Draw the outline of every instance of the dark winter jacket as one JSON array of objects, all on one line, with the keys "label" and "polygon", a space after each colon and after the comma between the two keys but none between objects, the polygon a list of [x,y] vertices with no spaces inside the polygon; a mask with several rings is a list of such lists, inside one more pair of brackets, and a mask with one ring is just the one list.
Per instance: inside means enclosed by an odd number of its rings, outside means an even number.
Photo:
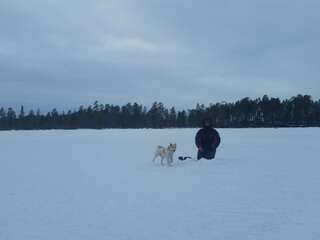
[{"label": "dark winter jacket", "polygon": [[210,127],[204,127],[197,132],[195,139],[196,146],[200,149],[202,149],[205,151],[215,150],[219,145],[221,140],[220,139],[219,133],[214,128]]}]

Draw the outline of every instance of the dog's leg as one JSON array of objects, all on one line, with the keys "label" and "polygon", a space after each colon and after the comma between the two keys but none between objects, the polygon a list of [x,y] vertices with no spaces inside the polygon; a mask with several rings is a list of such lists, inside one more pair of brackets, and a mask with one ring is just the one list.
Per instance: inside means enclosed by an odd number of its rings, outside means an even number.
[{"label": "dog's leg", "polygon": [[155,160],[157,157],[156,153],[152,161],[153,162],[155,162]]},{"label": "dog's leg", "polygon": [[163,162],[164,158],[164,157],[161,157],[161,164],[163,167],[164,164]]}]

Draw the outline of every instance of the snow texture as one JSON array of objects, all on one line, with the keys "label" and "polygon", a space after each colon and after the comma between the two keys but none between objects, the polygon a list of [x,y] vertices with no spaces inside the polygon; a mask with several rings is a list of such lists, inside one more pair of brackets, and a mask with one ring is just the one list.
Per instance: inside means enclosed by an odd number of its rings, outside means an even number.
[{"label": "snow texture", "polygon": [[[58,240],[97,240],[108,239],[112,240],[147,239],[185,240],[192,239],[224,240],[241,239],[249,240],[320,239],[320,161],[319,128],[293,129],[219,129],[222,141],[215,160],[185,161],[177,161],[179,155],[196,155],[194,137],[197,129],[141,130],[9,131],[0,133],[1,156],[0,161],[0,240]],[[177,147],[173,167],[161,166],[159,161],[152,163],[153,154],[157,145],[165,145],[176,141]]]}]

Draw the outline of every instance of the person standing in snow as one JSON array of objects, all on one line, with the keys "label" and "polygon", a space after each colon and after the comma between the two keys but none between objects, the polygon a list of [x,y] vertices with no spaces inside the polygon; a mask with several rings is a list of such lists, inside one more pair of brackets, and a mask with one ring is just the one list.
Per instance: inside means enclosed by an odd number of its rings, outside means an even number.
[{"label": "person standing in snow", "polygon": [[217,130],[214,129],[212,125],[212,120],[209,118],[205,118],[203,121],[203,128],[200,129],[197,133],[195,138],[195,142],[198,149],[197,159],[199,160],[202,158],[204,158],[208,160],[214,159],[216,152],[216,150],[220,144],[220,136]]}]

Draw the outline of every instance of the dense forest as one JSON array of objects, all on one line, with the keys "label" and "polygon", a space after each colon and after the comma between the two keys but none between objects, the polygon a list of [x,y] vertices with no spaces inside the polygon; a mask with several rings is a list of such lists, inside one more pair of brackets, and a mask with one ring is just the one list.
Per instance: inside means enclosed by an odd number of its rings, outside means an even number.
[{"label": "dense forest", "polygon": [[254,99],[244,98],[238,101],[231,103],[223,102],[212,104],[205,106],[198,103],[194,109],[176,111],[175,107],[167,108],[161,103],[156,101],[149,109],[141,104],[131,103],[121,106],[106,104],[100,104],[97,100],[94,104],[87,107],[82,106],[76,111],[59,112],[55,109],[45,114],[41,114],[39,109],[36,111],[32,110],[25,114],[23,105],[17,114],[13,108],[4,109],[0,107],[0,130],[39,129],[67,129],[90,128],[98,129],[103,128],[172,128],[199,127],[203,118],[208,116],[212,118],[215,127],[223,128],[238,127],[236,128],[249,127],[297,127],[320,126],[320,100],[314,101],[310,95],[298,95],[289,99],[281,100],[278,98],[270,98],[266,95],[261,98]]}]

